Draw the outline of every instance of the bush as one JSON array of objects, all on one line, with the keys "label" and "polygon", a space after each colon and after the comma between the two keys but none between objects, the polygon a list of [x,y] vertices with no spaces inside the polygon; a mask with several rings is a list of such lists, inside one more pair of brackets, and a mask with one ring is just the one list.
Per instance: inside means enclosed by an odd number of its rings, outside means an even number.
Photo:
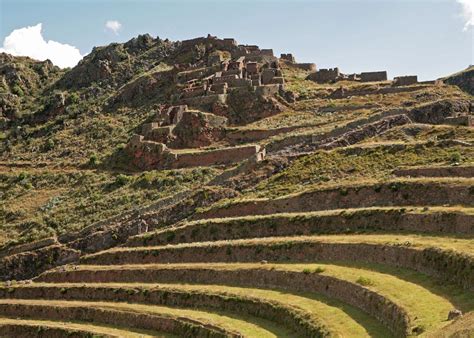
[{"label": "bush", "polygon": [[314,273],[321,273],[325,271],[326,269],[322,267],[317,267],[316,269],[315,267]]},{"label": "bush", "polygon": [[461,162],[461,154],[459,152],[455,152],[450,155],[449,159],[451,163],[457,163]]},{"label": "bush", "polygon": [[55,142],[51,139],[49,138],[44,144],[43,146],[43,150],[47,152],[48,151],[53,150],[55,146]]},{"label": "bush", "polygon": [[118,186],[123,186],[129,183],[131,179],[129,176],[122,174],[118,174],[120,175],[116,176],[115,183]]},{"label": "bush", "polygon": [[92,154],[89,159],[89,165],[97,165],[98,163],[98,156],[96,154]]},{"label": "bush", "polygon": [[22,88],[18,85],[15,85],[12,89],[12,93],[20,97],[24,96],[24,92]]},{"label": "bush", "polygon": [[355,282],[363,286],[372,286],[376,284],[369,278],[360,276]]},{"label": "bush", "polygon": [[78,104],[80,102],[80,98],[78,94],[77,93],[73,93],[69,95],[68,99],[68,103],[71,104]]}]

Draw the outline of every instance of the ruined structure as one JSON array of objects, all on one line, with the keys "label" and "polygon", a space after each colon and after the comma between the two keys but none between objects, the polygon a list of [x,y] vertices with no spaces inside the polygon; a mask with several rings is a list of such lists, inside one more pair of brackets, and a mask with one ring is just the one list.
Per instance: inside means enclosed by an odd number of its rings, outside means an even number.
[{"label": "ruined structure", "polygon": [[416,75],[410,75],[408,76],[403,76],[395,77],[394,80],[393,85],[398,86],[405,86],[414,84],[418,83],[418,79]]},{"label": "ruined structure", "polygon": [[[285,82],[280,68],[278,59],[273,54],[272,49],[262,49],[254,45],[239,45],[233,40],[227,39],[221,40],[214,37],[193,39],[193,43],[200,41],[206,43],[206,53],[216,56],[216,48],[220,48],[227,53],[218,54],[220,58],[208,57],[207,62],[186,66],[181,65],[176,67],[177,102],[202,110],[228,117],[230,123],[240,123],[259,119],[281,111],[281,104],[274,97],[280,95],[288,98],[284,85]],[[241,105],[238,110],[230,102],[240,101],[243,97],[255,103],[254,105]],[[184,40],[183,45],[188,45],[190,42]]]},{"label": "ruined structure", "polygon": [[339,68],[335,67],[337,68],[324,69],[320,69],[317,71],[308,75],[307,79],[310,80],[320,83],[325,83],[334,82],[338,81],[342,79],[342,75],[339,70]]},{"label": "ruined structure", "polygon": [[370,82],[383,81],[387,81],[387,72],[385,71],[378,71],[374,72],[363,72],[360,74],[360,78],[361,82]]},{"label": "ruined structure", "polygon": [[290,53],[284,54],[282,53],[280,57],[280,59],[284,60],[291,63],[296,63],[295,57]]},{"label": "ruined structure", "polygon": [[297,63],[295,57],[290,53],[282,53],[280,56],[280,60],[289,63],[293,66],[301,69],[306,71],[310,71],[313,72],[317,70],[316,64],[312,63]]},{"label": "ruined structure", "polygon": [[208,113],[188,109],[187,105],[178,105],[176,106],[162,106],[150,122],[144,123],[141,127],[141,134],[137,134],[132,137],[126,147],[126,151],[136,166],[143,169],[162,168],[176,168],[200,166],[208,166],[238,162],[249,158],[253,158],[258,161],[264,159],[265,151],[258,146],[252,145],[247,146],[214,150],[203,150],[173,151],[173,149],[184,149],[205,147],[221,139],[225,136],[224,128],[227,124],[227,118]]}]

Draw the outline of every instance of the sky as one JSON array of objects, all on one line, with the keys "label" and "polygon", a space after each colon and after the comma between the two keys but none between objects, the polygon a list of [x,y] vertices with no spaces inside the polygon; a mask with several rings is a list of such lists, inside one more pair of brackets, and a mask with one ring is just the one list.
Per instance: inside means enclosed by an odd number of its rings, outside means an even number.
[{"label": "sky", "polygon": [[41,60],[48,58],[61,67],[72,67],[95,46],[105,45],[114,42],[124,42],[139,34],[145,33],[173,40],[182,40],[210,34],[220,37],[232,37],[242,44],[256,44],[263,48],[272,48],[276,54],[291,52],[299,62],[315,62],[319,68],[339,67],[343,73],[356,73],[367,71],[387,70],[390,78],[401,75],[418,75],[420,80],[431,80],[459,71],[474,63],[474,0],[274,0],[155,0],[0,0],[0,51],[16,55],[25,55]]}]

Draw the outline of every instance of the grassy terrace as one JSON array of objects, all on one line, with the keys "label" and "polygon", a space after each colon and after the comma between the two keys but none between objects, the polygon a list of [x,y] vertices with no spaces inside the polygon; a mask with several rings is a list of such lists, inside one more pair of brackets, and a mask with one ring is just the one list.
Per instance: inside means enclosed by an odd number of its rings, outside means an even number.
[{"label": "grassy terrace", "polygon": [[372,141],[400,141],[407,142],[422,141],[445,140],[451,140],[449,139],[460,140],[470,142],[474,141],[474,130],[470,127],[461,126],[439,125],[412,124],[410,125],[399,126],[390,130],[383,134],[373,138]]},{"label": "grassy terrace", "polygon": [[376,244],[388,246],[401,246],[419,249],[422,249],[434,247],[446,250],[451,250],[474,257],[474,242],[471,238],[466,239],[452,238],[441,236],[434,236],[418,234],[407,235],[403,234],[398,235],[394,234],[378,234],[374,235],[368,234],[353,234],[351,235],[332,235],[310,236],[277,237],[269,238],[259,238],[209,242],[187,243],[154,247],[118,247],[99,253],[85,256],[86,260],[100,255],[114,253],[118,254],[130,251],[138,251],[147,252],[185,248],[220,246],[256,246],[263,245],[299,243],[303,242],[308,243],[323,243],[372,244]]},{"label": "grassy terrace", "polygon": [[[45,306],[72,307],[76,307],[93,308],[111,310],[153,314],[174,318],[188,318],[204,325],[208,324],[217,327],[225,329],[227,331],[240,333],[245,336],[262,337],[268,338],[273,337],[291,337],[291,332],[286,329],[266,320],[249,316],[238,316],[218,311],[209,312],[180,308],[174,308],[162,306],[138,304],[131,304],[116,302],[112,303],[108,302],[95,302],[75,301],[20,299],[0,300],[0,304],[2,303]],[[171,337],[171,335],[166,335],[166,337]]]},{"label": "grassy terrace", "polygon": [[[253,270],[298,272],[307,275],[332,277],[338,279],[361,285],[385,297],[406,310],[414,325],[429,330],[437,329],[446,324],[447,313],[453,308],[458,308],[465,312],[474,310],[474,292],[462,292],[458,288],[434,282],[425,275],[404,269],[390,267],[373,264],[362,266],[341,265],[325,263],[303,264],[280,264],[232,263],[227,264],[211,263],[203,264],[196,263],[194,264],[169,264],[109,266],[78,266],[76,270],[70,270],[71,276],[76,283],[81,281],[86,282],[90,279],[102,282],[122,281],[149,282],[153,280],[158,282],[165,271],[170,271],[184,272],[190,279],[195,278],[197,283],[206,283],[202,278],[192,277],[196,272],[204,270],[216,272],[209,274],[208,284],[215,283],[212,276],[221,273]],[[54,282],[56,275],[60,281],[67,281],[68,272],[62,273],[53,272],[50,274],[46,273],[38,280],[45,279]],[[178,279],[183,279],[183,274],[176,274]],[[278,287],[276,281],[268,286]],[[248,285],[256,284],[255,281],[249,280]]]},{"label": "grassy terrace", "polygon": [[[359,310],[343,303],[314,293],[296,293],[279,290],[235,287],[218,285],[165,284],[119,283],[93,284],[95,283],[81,284],[66,283],[61,284],[35,283],[27,286],[18,286],[18,288],[62,288],[70,290],[78,286],[82,290],[81,294],[87,295],[88,289],[101,288],[113,288],[138,290],[149,289],[150,291],[157,290],[170,294],[174,292],[183,293],[189,293],[188,299],[201,294],[210,295],[231,299],[238,301],[249,300],[254,304],[265,302],[288,309],[307,321],[312,326],[318,328],[335,336],[344,337],[364,337],[373,335],[388,337],[392,335],[381,324]],[[273,324],[271,329],[279,337],[291,337],[295,334],[278,328]],[[215,307],[210,303],[205,303],[202,296],[200,302],[195,305],[199,308]],[[238,315],[247,314],[244,305]],[[180,313],[180,309],[175,313]],[[209,320],[214,317],[210,316]]]},{"label": "grassy terrace", "polygon": [[292,162],[288,168],[264,181],[244,195],[248,197],[274,197],[299,191],[347,184],[351,186],[355,182],[363,182],[379,180],[387,180],[393,178],[392,171],[397,168],[405,166],[438,165],[449,165],[453,163],[473,164],[474,154],[474,147],[454,146],[450,147],[436,146],[424,143],[412,144],[392,144],[369,144],[365,146],[355,146],[329,151],[319,151]]},{"label": "grassy terrace", "polygon": [[245,238],[255,238],[273,236],[348,233],[380,233],[386,232],[403,234],[410,233],[421,233],[454,237],[469,238],[474,235],[474,225],[467,224],[474,221],[474,208],[466,207],[374,207],[370,208],[344,209],[294,213],[283,213],[277,214],[207,219],[187,222],[129,238],[126,246],[144,246],[203,241]]},{"label": "grassy terrace", "polygon": [[147,331],[137,331],[133,332],[112,327],[94,325],[89,323],[71,322],[59,322],[47,320],[35,320],[4,318],[0,318],[0,334],[5,327],[18,326],[30,329],[30,334],[47,331],[49,329],[56,329],[62,331],[64,335],[72,335],[76,333],[84,333],[85,336],[91,335],[94,337],[112,337],[135,338],[149,338],[153,337],[158,338],[176,338],[176,336],[165,334],[159,334],[155,332],[152,333]]},{"label": "grassy terrace", "polygon": [[[208,208],[198,209],[198,218],[203,218],[200,214],[206,215],[210,211],[238,206],[240,203],[255,202],[262,202],[266,204],[272,205],[276,202],[286,199],[303,196],[306,192],[316,194],[320,192],[326,192],[330,190],[339,190],[340,196],[344,197],[348,194],[349,190],[353,190],[356,194],[361,188],[372,188],[376,195],[384,185],[391,191],[394,196],[397,193],[403,193],[404,188],[414,187],[416,185],[421,185],[428,190],[433,190],[434,194],[441,187],[448,189],[452,187],[466,189],[470,195],[474,188],[474,178],[444,177],[419,177],[415,178],[405,177],[401,177],[381,179],[377,180],[370,176],[354,179],[347,173],[346,178],[323,182],[325,183],[318,182],[314,184],[304,182],[305,177],[310,180],[314,180],[309,173],[301,173],[300,177],[294,172],[288,169],[281,172],[280,179],[272,178],[263,181],[256,188],[248,190],[234,199],[224,199],[219,201]],[[360,202],[347,201],[345,208],[354,208],[360,206]],[[380,201],[379,206],[394,204],[390,199],[386,201]],[[426,201],[427,206],[435,206],[432,200]],[[313,210],[321,210],[320,206],[316,205]],[[447,200],[443,205],[454,204]],[[298,212],[294,206],[292,212]],[[405,196],[408,198],[417,196]],[[304,183],[297,183],[301,180]],[[407,205],[406,201],[403,205]]]}]

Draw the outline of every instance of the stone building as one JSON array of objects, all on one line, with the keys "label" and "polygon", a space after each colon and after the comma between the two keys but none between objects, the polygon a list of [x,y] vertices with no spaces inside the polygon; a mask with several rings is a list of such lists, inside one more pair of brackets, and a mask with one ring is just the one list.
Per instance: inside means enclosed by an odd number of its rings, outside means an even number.
[{"label": "stone building", "polygon": [[360,74],[360,78],[361,82],[370,82],[387,81],[388,77],[387,76],[387,72],[385,71],[377,71],[375,72],[363,72]]},{"label": "stone building", "polygon": [[320,83],[324,83],[335,82],[342,78],[342,76],[339,70],[340,69],[336,67],[336,68],[325,69],[321,69],[315,72],[308,75],[307,79],[310,80]]},{"label": "stone building", "polygon": [[280,55],[280,59],[284,60],[291,63],[295,63],[296,61],[294,56],[290,53],[284,54],[283,53]]}]

